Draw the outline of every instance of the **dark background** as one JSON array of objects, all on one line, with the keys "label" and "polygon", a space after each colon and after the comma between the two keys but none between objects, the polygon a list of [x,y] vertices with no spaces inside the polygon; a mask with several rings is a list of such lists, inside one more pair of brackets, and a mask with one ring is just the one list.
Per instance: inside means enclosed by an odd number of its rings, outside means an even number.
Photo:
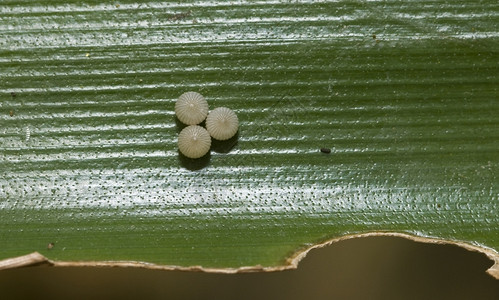
[{"label": "dark background", "polygon": [[419,243],[396,237],[369,237],[343,241],[321,249],[312,250],[300,264],[299,269],[272,273],[253,273],[229,275],[196,272],[164,271],[129,268],[69,268],[35,267],[0,271],[0,299],[217,299],[495,299],[499,299],[499,282],[484,271],[493,264],[485,255],[450,245],[440,245]]}]

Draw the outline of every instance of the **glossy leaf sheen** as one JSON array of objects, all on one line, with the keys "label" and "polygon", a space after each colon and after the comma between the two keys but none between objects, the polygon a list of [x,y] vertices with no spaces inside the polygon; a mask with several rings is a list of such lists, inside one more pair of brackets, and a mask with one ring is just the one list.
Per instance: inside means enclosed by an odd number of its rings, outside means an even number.
[{"label": "glossy leaf sheen", "polygon": [[[499,85],[499,36],[497,29],[499,6],[496,1],[263,1],[159,1],[135,2],[2,0],[0,7],[0,259],[38,251],[53,260],[129,260],[181,266],[201,265],[206,267],[277,266],[296,250],[330,238],[371,231],[392,231],[468,242],[499,249]],[[238,136],[226,142],[213,142],[210,156],[193,161],[179,155],[175,139],[183,126],[175,120],[173,109],[177,96],[187,91],[198,91],[206,97],[211,108],[225,106],[235,110],[240,122]],[[330,154],[321,153],[321,147],[332,149]]]}]

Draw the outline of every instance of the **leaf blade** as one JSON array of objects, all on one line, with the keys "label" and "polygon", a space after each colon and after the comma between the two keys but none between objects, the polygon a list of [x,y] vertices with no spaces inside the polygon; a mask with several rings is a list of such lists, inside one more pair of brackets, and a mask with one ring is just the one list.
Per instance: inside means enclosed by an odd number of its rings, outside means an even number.
[{"label": "leaf blade", "polygon": [[[386,2],[383,11],[373,3],[341,2],[259,3],[241,2],[235,8],[219,1],[210,5],[150,2],[142,8],[131,1],[118,6],[52,3],[46,6],[13,1],[1,9],[4,33],[1,38],[2,89],[1,200],[2,259],[37,251],[54,260],[132,260],[179,266],[236,267],[256,265],[278,266],[298,248],[343,235],[375,231],[394,231],[475,243],[498,249],[498,168],[497,34],[493,25],[499,8],[491,1],[480,6],[421,1],[421,7],[409,7],[396,2]],[[200,166],[179,159],[175,140],[180,128],[173,117],[173,103],[178,95],[193,88],[208,97],[211,108],[225,105],[236,111],[242,125],[236,145],[227,153],[214,151]],[[191,11],[189,16],[177,21],[171,16]],[[331,156],[319,152],[320,147],[332,147]],[[376,25],[375,19],[383,19],[386,26]],[[54,241],[54,249],[45,248]]]}]

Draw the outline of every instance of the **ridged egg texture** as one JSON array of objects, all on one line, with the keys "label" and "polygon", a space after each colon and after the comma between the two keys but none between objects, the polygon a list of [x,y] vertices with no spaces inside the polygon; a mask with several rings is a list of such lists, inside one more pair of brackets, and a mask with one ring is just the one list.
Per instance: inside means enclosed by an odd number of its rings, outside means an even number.
[{"label": "ridged egg texture", "polygon": [[180,133],[178,137],[178,146],[181,153],[190,158],[199,158],[207,154],[210,149],[211,145],[211,138],[207,130],[201,126],[195,125],[190,125],[183,129]]},{"label": "ridged egg texture", "polygon": [[208,104],[205,98],[200,94],[196,92],[186,92],[179,97],[175,105],[175,113],[178,119],[183,123],[189,125],[195,125],[200,123],[204,121],[208,114],[209,109]]},{"label": "ridged egg texture", "polygon": [[239,124],[237,116],[231,109],[224,107],[219,107],[210,112],[206,120],[206,127],[210,135],[214,138],[218,140],[225,140],[229,139],[235,135],[238,130]]}]

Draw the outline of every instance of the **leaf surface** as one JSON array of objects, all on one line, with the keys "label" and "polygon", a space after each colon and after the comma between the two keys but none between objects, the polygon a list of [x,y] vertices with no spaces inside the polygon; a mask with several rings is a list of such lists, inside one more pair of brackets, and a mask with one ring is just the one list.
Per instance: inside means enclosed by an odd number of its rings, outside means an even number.
[{"label": "leaf surface", "polygon": [[[0,7],[0,260],[37,251],[55,261],[139,261],[163,265],[233,268],[260,265],[266,267],[282,266],[294,252],[317,243],[347,235],[382,231],[463,242],[499,250],[499,33],[499,6],[497,1],[229,1],[121,1],[116,3],[96,1],[2,1]],[[172,111],[177,97],[187,91],[198,91],[206,97],[211,109],[224,106],[236,111],[241,125],[237,137],[226,142],[214,141],[210,155],[194,161],[179,155],[176,138],[182,127]],[[332,149],[330,154],[320,152],[321,147]]]}]

